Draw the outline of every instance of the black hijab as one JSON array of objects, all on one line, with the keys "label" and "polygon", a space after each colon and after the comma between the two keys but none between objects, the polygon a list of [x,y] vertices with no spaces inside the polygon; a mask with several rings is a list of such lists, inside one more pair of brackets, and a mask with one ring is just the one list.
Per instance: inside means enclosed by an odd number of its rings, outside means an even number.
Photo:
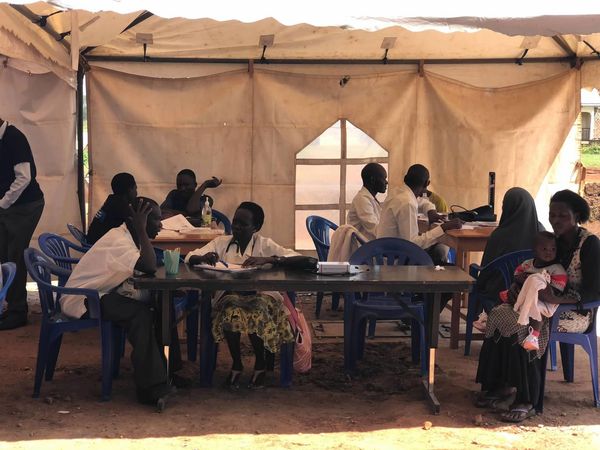
[{"label": "black hijab", "polygon": [[[513,187],[506,192],[502,204],[502,212],[498,228],[492,233],[485,248],[482,260],[482,267],[501,256],[515,251],[531,249],[534,241],[534,237],[539,231],[543,231],[544,227],[539,223],[534,200],[527,190],[517,187]],[[483,272],[477,280],[477,288],[486,297],[494,301],[498,300],[498,293],[505,288],[503,278],[499,272],[489,273]]]},{"label": "black hijab", "polygon": [[517,187],[513,187],[507,191],[503,199],[502,206],[502,212],[498,228],[492,233],[485,249],[481,265],[485,265],[497,258],[508,253],[520,250],[532,249],[534,237],[539,231],[543,231],[544,227],[539,223],[534,200],[530,194],[524,189]]}]

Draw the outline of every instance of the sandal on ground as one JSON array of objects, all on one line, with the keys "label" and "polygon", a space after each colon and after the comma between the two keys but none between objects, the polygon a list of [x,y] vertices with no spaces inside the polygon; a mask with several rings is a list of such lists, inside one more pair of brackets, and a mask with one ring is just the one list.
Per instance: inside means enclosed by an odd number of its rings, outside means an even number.
[{"label": "sandal on ground", "polygon": [[266,370],[255,370],[252,377],[249,382],[248,385],[248,389],[256,390],[261,389],[265,387]]},{"label": "sandal on ground", "polygon": [[535,408],[533,406],[529,407],[526,406],[522,407],[514,407],[500,416],[502,421],[506,422],[515,423],[519,423],[523,421],[528,418],[535,416],[536,414]]},{"label": "sandal on ground", "polygon": [[507,397],[502,396],[494,394],[480,393],[475,399],[474,403],[476,407],[481,408],[487,408],[491,406],[492,402],[503,400]]},{"label": "sandal on ground", "polygon": [[514,402],[515,396],[510,394],[509,396],[492,400],[489,402],[488,407],[496,411],[502,411],[506,412],[510,411],[511,406]]},{"label": "sandal on ground", "polygon": [[228,375],[223,386],[227,389],[231,391],[235,391],[239,390],[240,386],[240,379],[242,371],[240,371],[232,370]]}]

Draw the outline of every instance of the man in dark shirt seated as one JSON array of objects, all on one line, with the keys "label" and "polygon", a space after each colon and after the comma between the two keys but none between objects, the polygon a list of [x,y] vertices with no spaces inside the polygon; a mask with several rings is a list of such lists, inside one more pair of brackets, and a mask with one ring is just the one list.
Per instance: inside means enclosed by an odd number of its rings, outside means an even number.
[{"label": "man in dark shirt seated", "polygon": [[92,245],[113,228],[118,227],[125,222],[130,213],[129,206],[133,200],[137,197],[137,186],[133,175],[126,173],[119,173],[112,178],[111,185],[113,194],[109,195],[101,208],[97,212],[88,229],[87,240],[90,245]]},{"label": "man in dark shirt seated", "polygon": [[199,218],[206,200],[208,198],[211,209],[213,204],[213,199],[209,196],[202,195],[207,188],[216,188],[221,184],[222,180],[213,176],[211,179],[206,180],[198,187],[195,173],[190,169],[183,169],[177,174],[176,183],[177,189],[170,191],[161,206],[162,216],[164,218],[179,214],[182,214],[187,217],[195,218]]}]

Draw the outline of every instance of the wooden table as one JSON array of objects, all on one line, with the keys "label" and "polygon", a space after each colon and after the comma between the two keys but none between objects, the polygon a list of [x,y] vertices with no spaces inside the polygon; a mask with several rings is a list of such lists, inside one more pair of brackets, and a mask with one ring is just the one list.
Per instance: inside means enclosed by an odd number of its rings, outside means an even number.
[{"label": "wooden table", "polygon": [[[456,266],[468,273],[469,269],[471,252],[483,252],[488,241],[489,237],[496,227],[480,227],[473,229],[448,230],[440,241],[456,250]],[[452,299],[451,314],[450,348],[457,349],[460,340],[464,340],[466,335],[459,333],[459,328],[461,316],[461,294],[455,294]],[[473,338],[482,338],[473,334]]]},{"label": "wooden table", "polygon": [[[423,384],[428,399],[431,403],[434,413],[439,413],[440,405],[435,395],[435,358],[438,345],[440,301],[442,292],[465,292],[469,290],[474,281],[468,274],[456,267],[447,267],[439,272],[429,266],[378,266],[368,271],[352,275],[341,275],[327,276],[309,272],[297,271],[287,271],[279,269],[263,270],[235,274],[200,270],[181,264],[178,275],[166,275],[164,268],[160,268],[154,276],[140,276],[134,278],[134,286],[139,289],[149,289],[157,292],[162,306],[162,342],[167,349],[170,342],[169,324],[170,320],[169,301],[176,290],[184,288],[202,290],[201,313],[201,384],[210,385],[214,368],[206,350],[212,344],[212,334],[210,328],[210,292],[224,290],[245,291],[249,290],[276,291],[325,291],[344,292],[346,306],[355,301],[355,292],[418,292],[432,294],[426,297],[428,303],[427,342],[429,353],[429,362]],[[345,369],[349,370],[350,340],[350,307],[344,307],[344,351]],[[168,359],[168,349],[165,354]]]},{"label": "wooden table", "polygon": [[184,255],[195,249],[199,248],[219,236],[223,235],[223,230],[207,228],[200,233],[186,234],[185,233],[171,232],[163,236],[159,236],[151,241],[153,246],[165,250],[173,250],[179,247],[181,255]]}]

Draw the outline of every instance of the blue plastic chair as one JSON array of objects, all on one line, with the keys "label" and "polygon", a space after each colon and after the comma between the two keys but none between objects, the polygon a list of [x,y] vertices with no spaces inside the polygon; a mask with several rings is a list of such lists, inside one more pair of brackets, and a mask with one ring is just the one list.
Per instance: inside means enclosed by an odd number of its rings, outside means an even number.
[{"label": "blue plastic chair", "polygon": [[[541,393],[536,409],[539,413],[543,412],[543,405],[546,373],[547,355],[554,350],[557,342],[560,344],[560,348],[564,380],[568,382],[574,382],[574,353],[575,345],[580,345],[588,355],[591,373],[592,388],[595,407],[600,407],[599,382],[598,356],[597,341],[597,321],[598,309],[600,306],[600,300],[585,303],[584,308],[592,310],[592,323],[584,333],[567,333],[558,331],[558,326],[560,315],[563,311],[577,310],[577,306],[572,304],[561,304],[551,319],[550,326],[550,334],[547,351],[542,361],[541,368]],[[555,354],[553,364],[556,365]]]},{"label": "blue plastic chair", "polygon": [[[330,231],[335,231],[338,227],[338,225],[325,218],[314,215],[306,217],[306,225],[308,232],[314,243],[319,261],[327,261],[328,254],[330,246]],[[323,300],[324,292],[318,292],[317,297],[315,313],[316,318],[319,318]],[[340,293],[332,293],[332,310],[337,312],[339,305]]]},{"label": "blue plastic chair", "polygon": [[[186,322],[186,328],[187,356],[189,361],[196,361],[198,344],[199,322],[199,303],[197,291],[188,291],[185,296],[181,296],[173,298],[173,303],[176,321],[178,322],[185,318]],[[164,250],[158,247],[154,247],[158,265],[160,266],[164,265]],[[184,258],[180,255],[180,262],[184,262]]]},{"label": "blue plastic chair", "polygon": [[[38,238],[38,242],[41,250],[55,262],[59,266],[69,271],[69,273],[72,269],[72,265],[79,262],[80,257],[71,257],[71,249],[81,254],[86,253],[89,248],[85,248],[77,245],[61,236],[51,233],[43,233]],[[59,285],[64,286],[66,282],[66,278],[59,276]]]},{"label": "blue plastic chair", "polygon": [[[425,343],[425,305],[421,302],[415,302],[410,294],[399,296],[389,296],[380,294],[364,293],[362,299],[356,299],[349,305],[344,306],[350,308],[351,328],[351,354],[344,357],[350,358],[347,367],[354,371],[356,365],[356,361],[363,356],[367,320],[398,319],[411,318],[411,342],[412,358],[414,363],[421,361],[421,370],[424,375],[426,371],[427,351]],[[434,266],[431,258],[423,249],[411,242],[400,238],[381,238],[366,243],[356,250],[350,259],[350,264],[365,265],[415,265]]]},{"label": "blue plastic chair", "polygon": [[[71,272],[57,265],[36,249],[28,248],[24,254],[26,267],[30,276],[37,283],[42,311],[42,319],[36,367],[33,398],[39,397],[43,376],[47,382],[52,380],[64,333],[90,328],[98,328],[101,336],[102,386],[102,400],[106,401],[110,399],[112,384],[112,379],[118,375],[121,352],[115,350],[119,348],[123,337],[123,332],[110,321],[102,320],[99,295],[97,290],[59,287],[51,284],[51,276],[57,276],[67,278]],[[59,303],[60,295],[73,294],[86,296],[90,319],[71,319],[63,315],[60,310]]]},{"label": "blue plastic chair", "polygon": [[216,223],[218,225],[222,224],[226,235],[231,235],[232,233],[231,223],[227,216],[223,213],[214,209],[212,209],[212,218]]},{"label": "blue plastic chair", "polygon": [[[200,364],[200,378],[201,386],[206,387],[212,386],[212,381],[213,373],[216,368],[218,349],[218,344],[215,343],[212,333],[212,311],[211,298],[203,298],[201,305],[201,341]],[[293,379],[293,365],[294,343],[282,343],[280,351],[280,387],[291,387]],[[266,366],[267,370],[274,370],[274,355],[267,351],[266,360]],[[294,292],[287,292],[289,299],[294,306],[296,302],[296,296]]]},{"label": "blue plastic chair", "polygon": [[88,249],[92,246],[87,242],[87,238],[85,234],[78,228],[74,225],[68,222],[67,227],[71,234],[80,244],[82,248],[88,248]]},{"label": "blue plastic chair", "polygon": [[4,305],[8,289],[9,289],[14,279],[16,272],[16,264],[12,262],[7,262],[1,264],[2,276],[2,285],[0,289],[0,311],[4,310]]},{"label": "blue plastic chair", "polygon": [[[533,250],[521,250],[501,256],[492,261],[484,267],[474,264],[470,264],[469,274],[477,280],[481,273],[493,272],[497,271],[501,273],[504,283],[505,289],[508,289],[511,285],[516,267],[524,261],[533,257]],[[478,315],[488,305],[496,305],[500,299],[487,297],[477,290],[477,285],[476,283],[469,295],[466,324],[465,343],[464,356],[470,355],[470,349],[473,332],[473,323]]]}]

